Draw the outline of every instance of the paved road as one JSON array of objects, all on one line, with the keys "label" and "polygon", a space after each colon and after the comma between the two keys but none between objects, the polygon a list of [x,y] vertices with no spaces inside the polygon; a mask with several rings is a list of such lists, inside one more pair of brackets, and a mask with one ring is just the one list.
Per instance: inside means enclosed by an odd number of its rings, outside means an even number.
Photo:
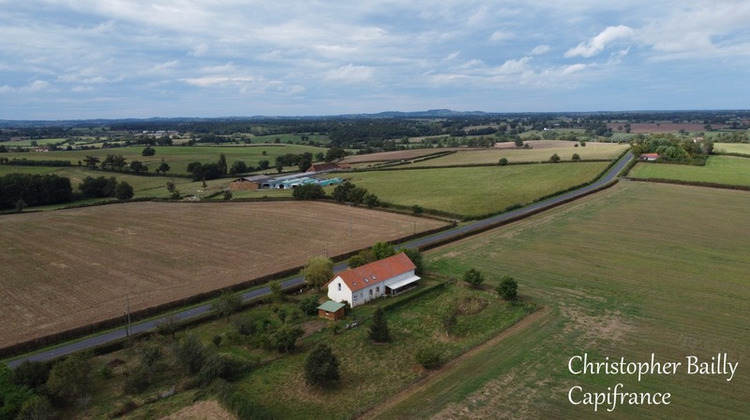
[{"label": "paved road", "polygon": [[[598,189],[615,180],[624,167],[635,157],[629,151],[603,176],[593,183],[579,189],[554,197],[505,213],[474,222],[402,244],[397,248],[419,248],[438,243],[443,243],[453,238],[458,238],[486,230],[491,227],[534,214],[544,210],[586,195]],[[126,337],[126,329],[123,327],[68,343],[58,347],[33,354],[19,357],[7,363],[12,369],[26,360],[35,361],[46,361],[72,353],[99,346]],[[179,312],[174,315],[179,321],[190,319],[210,312],[210,304],[203,304]],[[161,318],[132,324],[130,328],[131,334],[136,334],[154,330]],[[270,294],[270,288],[262,287],[242,294],[243,301],[254,299]],[[299,287],[304,284],[304,280],[300,275],[281,281],[282,288],[287,289]],[[348,267],[345,261],[334,266],[334,271],[338,272]]]}]

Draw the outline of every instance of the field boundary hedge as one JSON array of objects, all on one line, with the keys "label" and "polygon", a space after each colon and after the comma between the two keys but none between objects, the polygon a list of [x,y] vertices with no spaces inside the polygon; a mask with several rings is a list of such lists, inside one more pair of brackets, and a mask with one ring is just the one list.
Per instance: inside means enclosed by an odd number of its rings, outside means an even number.
[{"label": "field boundary hedge", "polygon": [[745,191],[750,191],[750,186],[736,185],[709,182],[697,181],[691,181],[660,178],[641,178],[627,177],[625,178],[631,181],[657,183],[692,186],[712,188]]}]

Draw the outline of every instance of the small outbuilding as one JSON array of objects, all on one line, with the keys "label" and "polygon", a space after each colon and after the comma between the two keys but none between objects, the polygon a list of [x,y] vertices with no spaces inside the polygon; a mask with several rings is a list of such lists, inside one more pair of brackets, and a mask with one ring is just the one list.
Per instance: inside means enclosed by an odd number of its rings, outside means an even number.
[{"label": "small outbuilding", "polygon": [[257,175],[255,176],[250,176],[236,179],[230,183],[230,190],[234,191],[245,190],[255,190],[261,188],[262,184],[270,179],[269,177],[261,175]]},{"label": "small outbuilding", "polygon": [[318,307],[318,316],[333,321],[335,321],[344,317],[345,313],[346,304],[332,301],[329,300],[324,303]]},{"label": "small outbuilding", "polygon": [[348,165],[341,165],[337,163],[333,162],[328,162],[324,163],[314,163],[308,168],[306,172],[310,173],[314,173],[318,174],[323,173],[340,170],[348,168]]},{"label": "small outbuilding", "polygon": [[660,155],[657,153],[642,153],[639,157],[640,162],[641,161],[655,161],[659,159]]}]

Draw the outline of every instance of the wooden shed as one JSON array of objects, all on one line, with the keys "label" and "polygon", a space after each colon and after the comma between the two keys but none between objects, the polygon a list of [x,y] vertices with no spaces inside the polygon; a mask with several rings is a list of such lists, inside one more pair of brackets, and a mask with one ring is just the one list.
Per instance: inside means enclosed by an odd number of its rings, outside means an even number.
[{"label": "wooden shed", "polygon": [[332,301],[329,300],[324,303],[318,307],[318,313],[320,317],[325,318],[332,321],[335,321],[344,317],[345,313],[346,304]]}]

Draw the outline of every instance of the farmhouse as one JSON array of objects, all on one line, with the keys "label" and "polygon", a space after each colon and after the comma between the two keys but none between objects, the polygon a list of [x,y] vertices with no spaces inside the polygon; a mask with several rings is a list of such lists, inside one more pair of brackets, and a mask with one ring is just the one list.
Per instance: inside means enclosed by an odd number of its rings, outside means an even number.
[{"label": "farmhouse", "polygon": [[322,173],[334,171],[348,168],[348,164],[346,167],[334,162],[330,162],[326,163],[314,163],[307,169],[306,173]]},{"label": "farmhouse", "polygon": [[230,190],[236,191],[241,190],[253,190],[261,188],[264,182],[267,182],[270,178],[266,176],[260,175],[251,176],[240,178],[235,180],[230,183]]},{"label": "farmhouse", "polygon": [[323,318],[330,320],[335,321],[344,317],[346,305],[344,303],[334,302],[329,300],[323,304],[318,307],[318,315]]},{"label": "farmhouse", "polygon": [[415,275],[415,265],[404,252],[396,255],[355,268],[349,268],[339,273],[327,283],[328,297],[335,302],[348,302],[354,307],[361,305],[379,297],[396,294],[413,286],[421,278]]},{"label": "farmhouse", "polygon": [[657,153],[642,153],[639,157],[640,162],[641,161],[655,161],[659,158],[659,154]]}]

